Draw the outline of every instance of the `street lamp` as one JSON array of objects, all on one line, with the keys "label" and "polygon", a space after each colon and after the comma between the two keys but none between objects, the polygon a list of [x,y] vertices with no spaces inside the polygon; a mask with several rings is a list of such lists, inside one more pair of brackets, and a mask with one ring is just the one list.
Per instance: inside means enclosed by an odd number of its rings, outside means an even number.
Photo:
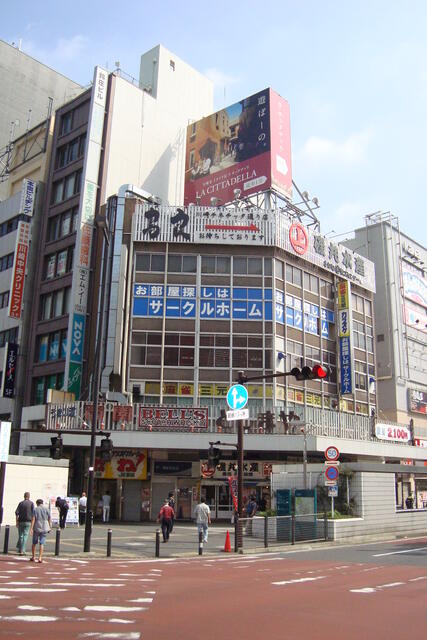
[{"label": "street lamp", "polygon": [[94,499],[94,471],[96,456],[96,442],[98,415],[98,410],[101,364],[101,347],[103,336],[104,314],[105,294],[106,286],[107,266],[111,235],[111,229],[107,218],[98,214],[95,218],[95,225],[97,230],[102,229],[103,233],[103,260],[101,282],[101,292],[99,306],[99,315],[96,339],[96,343],[93,378],[93,410],[91,424],[90,452],[88,474],[87,501],[87,508],[84,539],[84,552],[90,552],[91,537],[94,515],[93,505]]}]

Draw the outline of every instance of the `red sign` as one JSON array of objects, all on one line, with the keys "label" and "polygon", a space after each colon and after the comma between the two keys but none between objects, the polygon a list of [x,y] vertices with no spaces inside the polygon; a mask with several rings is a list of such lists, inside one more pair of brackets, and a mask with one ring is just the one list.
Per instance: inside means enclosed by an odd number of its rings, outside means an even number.
[{"label": "red sign", "polygon": [[[84,417],[85,421],[89,421],[90,422],[92,421],[93,413],[93,403],[91,402],[87,402],[86,404],[85,402]],[[104,416],[104,405],[99,403],[98,408],[98,420],[103,420]]]},{"label": "red sign", "polygon": [[29,246],[29,224],[21,221],[18,226],[17,238],[16,243],[13,270],[12,285],[9,304],[9,317],[19,319],[21,316],[24,285],[27,258]]},{"label": "red sign", "polygon": [[286,101],[270,89],[266,89],[188,126],[187,131],[184,205],[193,204],[216,206],[269,189],[273,186],[284,195],[290,197],[292,189],[289,106]]},{"label": "red sign", "polygon": [[233,501],[234,508],[237,513],[238,511],[238,502],[237,495],[238,491],[237,484],[237,480],[235,477],[229,476],[228,479],[230,491]]},{"label": "red sign", "polygon": [[330,481],[335,481],[338,479],[339,475],[339,471],[337,467],[330,465],[332,466],[328,466],[325,472],[326,479]]},{"label": "red sign", "polygon": [[131,422],[133,413],[133,405],[116,405],[113,407],[112,418],[114,422]]},{"label": "red sign", "polygon": [[206,463],[202,463],[201,466],[201,474],[203,478],[212,478],[215,473],[215,467],[211,467]]},{"label": "red sign", "polygon": [[291,245],[294,250],[298,255],[302,255],[306,253],[308,249],[309,245],[309,240],[307,231],[304,226],[300,223],[293,223],[289,229],[289,238]]},{"label": "red sign", "polygon": [[326,460],[331,461],[335,461],[339,459],[339,451],[336,446],[330,445],[325,451],[325,456]]}]

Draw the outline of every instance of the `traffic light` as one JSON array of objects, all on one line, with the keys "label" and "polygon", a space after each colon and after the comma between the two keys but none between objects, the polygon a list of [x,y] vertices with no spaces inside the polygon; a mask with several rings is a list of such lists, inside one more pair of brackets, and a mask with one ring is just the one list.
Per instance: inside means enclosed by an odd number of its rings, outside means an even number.
[{"label": "traffic light", "polygon": [[300,369],[296,367],[291,370],[291,374],[298,380],[309,380],[318,379],[323,380],[329,377],[329,368],[323,365],[317,364],[312,367],[305,366]]},{"label": "traffic light", "polygon": [[101,447],[100,456],[102,461],[106,462],[110,462],[112,458],[113,452],[113,444],[111,440],[110,439],[110,434],[108,434],[107,437],[102,439],[101,442]]},{"label": "traffic light", "polygon": [[50,456],[51,458],[57,460],[61,459],[63,454],[63,442],[61,437],[60,435],[57,437],[51,437]]},{"label": "traffic light", "polygon": [[211,444],[208,450],[208,466],[211,468],[216,468],[218,465],[220,461],[221,454],[221,450],[217,447],[213,447]]}]

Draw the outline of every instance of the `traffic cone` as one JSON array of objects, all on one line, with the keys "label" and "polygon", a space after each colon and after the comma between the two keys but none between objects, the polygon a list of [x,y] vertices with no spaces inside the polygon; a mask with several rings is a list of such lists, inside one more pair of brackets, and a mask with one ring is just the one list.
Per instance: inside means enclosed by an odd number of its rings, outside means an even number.
[{"label": "traffic cone", "polygon": [[230,535],[228,530],[227,529],[226,536],[224,550],[222,551],[227,552],[231,552],[231,548]]}]

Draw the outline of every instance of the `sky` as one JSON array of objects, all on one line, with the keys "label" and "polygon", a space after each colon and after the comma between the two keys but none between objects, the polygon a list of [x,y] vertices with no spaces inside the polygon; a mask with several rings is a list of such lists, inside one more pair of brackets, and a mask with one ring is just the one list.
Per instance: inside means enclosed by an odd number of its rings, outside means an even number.
[{"label": "sky", "polygon": [[71,3],[43,0],[39,3],[23,1],[3,3],[0,36],[4,41],[21,45],[23,51],[83,85],[90,84],[95,64],[113,70],[118,60],[123,71],[138,79],[140,55],[159,43],[214,81],[215,87],[215,111],[270,86],[290,103],[293,177],[300,190],[318,198],[320,207],[316,212],[323,233],[341,240],[353,229],[366,225],[365,216],[375,212],[388,212],[398,217],[401,231],[426,246],[426,206],[421,193],[427,179],[427,37],[427,1],[400,2],[396,0],[321,0],[244,0],[226,1],[120,0],[75,0]]}]

